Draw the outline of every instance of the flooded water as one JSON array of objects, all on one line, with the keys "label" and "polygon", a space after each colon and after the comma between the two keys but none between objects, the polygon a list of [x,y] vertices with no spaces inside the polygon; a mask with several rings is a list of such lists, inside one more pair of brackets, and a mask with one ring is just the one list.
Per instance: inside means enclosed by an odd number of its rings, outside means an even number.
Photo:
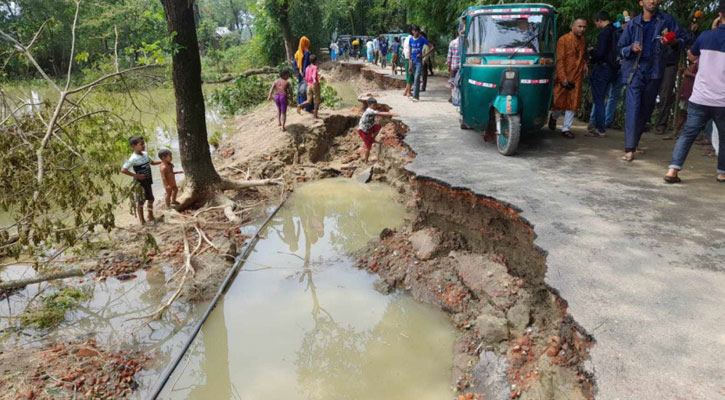
[{"label": "flooded water", "polygon": [[[176,128],[176,110],[173,89],[169,88],[158,87],[154,88],[131,90],[131,97],[124,93],[93,92],[86,100],[88,105],[98,109],[111,109],[116,114],[127,120],[141,123],[145,129],[144,135],[147,143],[147,151],[152,158],[157,159],[157,152],[161,149],[171,149],[176,169],[180,170],[181,166]],[[21,111],[28,113],[35,112],[43,101],[54,101],[58,94],[44,84],[35,84],[31,82],[24,84],[10,84],[3,88],[12,104],[28,103]],[[216,135],[223,138],[230,134],[232,129],[216,109],[207,103],[206,110],[206,117],[208,136]],[[162,198],[163,189],[159,168],[152,168],[154,191],[157,195],[157,199]],[[13,222],[7,213],[0,211],[0,226],[8,225]],[[124,214],[121,223],[133,220]],[[183,175],[176,175],[177,182],[183,181]],[[119,172],[123,160],[118,161]],[[131,179],[126,177],[119,174],[120,179]],[[129,147],[128,156],[132,153]],[[214,88],[205,88],[206,91]]]},{"label": "flooded water", "polygon": [[449,382],[455,333],[446,316],[441,312],[416,302],[404,294],[382,295],[373,289],[374,276],[353,267],[349,252],[359,249],[386,227],[395,227],[402,224],[404,209],[394,201],[392,189],[381,185],[363,185],[347,180],[327,180],[300,187],[265,230],[264,235],[226,295],[220,302],[167,384],[161,399],[438,399],[451,397]]},{"label": "flooded water", "polygon": [[329,84],[337,91],[338,95],[341,99],[339,108],[344,109],[360,106],[360,103],[357,99],[358,95],[354,85],[348,81],[334,81]]},{"label": "flooded water", "polygon": [[[48,332],[25,328],[20,333],[8,328],[19,324],[8,318],[0,318],[0,350],[39,345],[56,341],[77,341],[93,337],[101,344],[112,349],[137,350],[149,352],[153,359],[146,369],[141,372],[138,380],[142,387],[150,387],[174,355],[178,353],[207,304],[190,305],[183,302],[175,302],[163,319],[145,325],[143,320],[135,319],[153,313],[166,297],[169,290],[164,284],[171,276],[171,268],[154,267],[146,271],[141,270],[134,273],[136,278],[124,281],[109,277],[105,282],[97,282],[92,279],[66,279],[64,283],[89,292],[89,299],[82,302],[80,306],[66,313],[66,320],[55,330]],[[33,304],[39,304],[38,297],[54,293],[60,282],[29,285],[0,302],[0,315],[18,317],[33,298]],[[37,274],[30,266],[21,264],[0,268],[0,280],[13,280],[33,277]]]}]

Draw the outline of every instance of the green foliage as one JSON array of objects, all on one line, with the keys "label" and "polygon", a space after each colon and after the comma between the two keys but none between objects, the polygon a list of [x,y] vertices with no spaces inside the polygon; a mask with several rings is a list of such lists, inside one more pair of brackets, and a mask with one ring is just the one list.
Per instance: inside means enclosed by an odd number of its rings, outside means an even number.
[{"label": "green foliage", "polygon": [[321,84],[321,89],[322,105],[332,109],[336,109],[340,107],[342,99],[338,94],[336,90],[331,86],[323,82]]},{"label": "green foliage", "polygon": [[210,98],[211,103],[221,108],[222,112],[227,115],[234,115],[248,111],[253,108],[266,101],[272,82],[270,78],[255,76],[249,77],[239,77],[235,79],[232,85],[228,85],[220,89],[214,90]]},{"label": "green foliage", "polygon": [[160,251],[158,244],[154,237],[150,233],[146,233],[141,251],[141,257],[144,264],[148,263],[148,253],[156,253]]},{"label": "green foliage", "polygon": [[18,236],[18,241],[4,249],[7,255],[18,258],[21,254],[40,261],[52,254],[51,249],[80,248],[90,245],[93,233],[99,229],[110,230],[114,225],[114,208],[123,200],[128,181],[117,179],[119,163],[129,152],[127,141],[128,135],[143,131],[139,126],[127,124],[108,113],[103,112],[84,116],[78,109],[74,111],[63,109],[69,116],[61,122],[65,127],[58,131],[42,153],[44,177],[39,184],[37,177],[38,167],[37,152],[41,145],[45,128],[38,115],[42,115],[42,120],[49,121],[51,110],[41,107],[33,114],[25,114],[17,120],[10,119],[6,126],[0,127],[0,148],[13,150],[0,152],[0,186],[4,188],[0,193],[0,211],[8,213],[15,225],[0,229],[7,232],[13,230]]},{"label": "green foliage", "polygon": [[217,149],[223,137],[223,134],[219,131],[216,130],[210,135],[209,140],[209,144]]},{"label": "green foliage", "polygon": [[82,302],[86,300],[90,297],[90,292],[86,289],[80,289],[72,287],[65,287],[50,295],[41,297],[40,304],[27,310],[20,316],[21,326],[45,330],[53,329],[65,320],[65,316],[66,312],[75,308]]},{"label": "green foliage", "polygon": [[[76,32],[76,56],[70,60],[71,37],[70,33],[75,11],[75,2],[64,0],[15,0],[18,12],[12,15],[0,15],[2,30],[13,35],[22,43],[28,43],[43,23],[47,21],[44,29],[33,47],[33,56],[50,75],[60,75],[66,72],[69,61],[82,66],[113,54],[116,39],[115,26],[118,33],[118,49],[121,67],[136,65],[143,53],[135,50],[142,49],[144,43],[156,43],[168,36],[166,25],[160,2],[156,0],[84,0],[81,4]],[[37,72],[24,56],[13,55],[4,70],[8,77],[36,76]],[[11,50],[10,44],[0,40],[0,55]],[[134,50],[130,52],[124,51],[127,47]]]}]

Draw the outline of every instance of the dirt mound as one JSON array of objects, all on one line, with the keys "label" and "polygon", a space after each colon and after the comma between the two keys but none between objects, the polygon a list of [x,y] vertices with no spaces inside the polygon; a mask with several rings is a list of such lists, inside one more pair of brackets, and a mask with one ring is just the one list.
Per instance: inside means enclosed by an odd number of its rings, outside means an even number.
[{"label": "dirt mound", "polygon": [[77,343],[55,343],[42,348],[32,349],[21,349],[0,353],[0,392],[4,398],[39,399],[62,398],[125,398],[131,395],[138,385],[134,378],[135,374],[141,371],[149,357],[139,353],[121,351],[115,352],[99,347],[93,339]]},{"label": "dirt mound", "polygon": [[486,398],[505,397],[527,399],[592,399],[593,378],[582,368],[593,340],[567,315],[565,302],[544,283],[545,255],[533,245],[534,236],[532,227],[518,216],[516,210],[490,199],[428,181],[415,179],[412,186],[415,200],[408,202],[415,217],[407,227],[395,232],[387,231],[357,255],[357,266],[380,276],[374,287],[386,294],[394,290],[408,290],[417,300],[434,305],[447,312],[460,333],[454,351],[453,383],[459,391]]}]

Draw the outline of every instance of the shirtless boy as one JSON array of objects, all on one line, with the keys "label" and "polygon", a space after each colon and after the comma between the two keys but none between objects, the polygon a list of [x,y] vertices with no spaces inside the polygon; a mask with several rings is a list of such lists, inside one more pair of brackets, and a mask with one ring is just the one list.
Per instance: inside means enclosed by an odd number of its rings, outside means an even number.
[{"label": "shirtless boy", "polygon": [[171,151],[167,149],[159,150],[158,156],[161,161],[160,172],[166,193],[165,198],[165,203],[168,208],[172,205],[179,205],[176,199],[178,191],[174,174],[182,174],[184,171],[173,171],[174,167],[172,160],[172,155]]}]

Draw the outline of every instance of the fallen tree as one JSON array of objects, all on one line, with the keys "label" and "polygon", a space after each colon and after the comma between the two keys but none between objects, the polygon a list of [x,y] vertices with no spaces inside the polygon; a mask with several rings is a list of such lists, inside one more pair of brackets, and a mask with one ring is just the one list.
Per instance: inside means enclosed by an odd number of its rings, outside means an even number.
[{"label": "fallen tree", "polygon": [[4,282],[0,282],[0,291],[4,290],[17,289],[22,288],[28,285],[44,282],[83,276],[88,272],[80,269],[74,269],[70,270],[48,274],[25,279],[16,280]]},{"label": "fallen tree", "polygon": [[201,82],[207,84],[216,84],[229,82],[235,79],[243,77],[248,77],[258,75],[275,74],[279,71],[275,68],[271,67],[265,67],[263,68],[255,69],[251,69],[244,72],[240,74],[234,75],[229,74],[218,80],[214,81]]}]

